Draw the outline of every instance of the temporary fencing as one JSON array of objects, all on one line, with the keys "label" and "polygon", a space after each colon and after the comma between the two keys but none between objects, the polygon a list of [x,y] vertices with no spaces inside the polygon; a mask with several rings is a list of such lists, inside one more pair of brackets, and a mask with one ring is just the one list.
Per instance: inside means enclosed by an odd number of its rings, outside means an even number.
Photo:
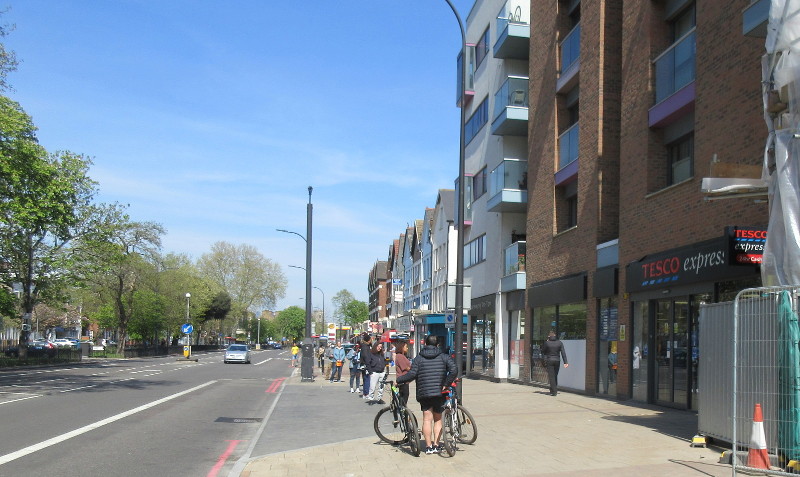
[{"label": "temporary fencing", "polygon": [[[733,338],[732,413],[732,456],[733,476],[739,470],[756,470],[769,475],[794,475],[788,472],[800,459],[800,327],[798,323],[798,304],[800,296],[800,287],[771,287],[741,290],[734,302]],[[750,459],[744,457],[738,451],[749,447]],[[755,452],[762,458],[751,459]],[[763,415],[763,425],[759,420]]]}]

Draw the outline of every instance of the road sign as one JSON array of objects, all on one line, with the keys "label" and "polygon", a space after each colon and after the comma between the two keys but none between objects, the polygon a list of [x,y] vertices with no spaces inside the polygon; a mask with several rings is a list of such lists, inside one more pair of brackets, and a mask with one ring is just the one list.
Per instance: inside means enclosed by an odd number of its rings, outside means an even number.
[{"label": "road sign", "polygon": [[187,324],[182,325],[182,327],[181,329],[183,334],[191,334],[193,331],[193,327],[192,325],[187,323]]},{"label": "road sign", "polygon": [[453,313],[446,313],[445,318],[446,324],[454,324],[455,320],[455,314]]}]

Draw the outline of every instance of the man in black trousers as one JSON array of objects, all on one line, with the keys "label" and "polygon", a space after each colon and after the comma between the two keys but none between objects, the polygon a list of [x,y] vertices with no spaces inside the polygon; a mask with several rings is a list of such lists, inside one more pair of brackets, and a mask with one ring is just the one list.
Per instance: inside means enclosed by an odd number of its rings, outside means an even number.
[{"label": "man in black trousers", "polygon": [[551,330],[548,335],[548,340],[544,342],[541,348],[545,365],[547,369],[551,395],[556,397],[558,384],[557,378],[560,366],[560,361],[563,357],[564,368],[568,367],[567,357],[564,348],[563,344],[556,336],[556,332]]}]

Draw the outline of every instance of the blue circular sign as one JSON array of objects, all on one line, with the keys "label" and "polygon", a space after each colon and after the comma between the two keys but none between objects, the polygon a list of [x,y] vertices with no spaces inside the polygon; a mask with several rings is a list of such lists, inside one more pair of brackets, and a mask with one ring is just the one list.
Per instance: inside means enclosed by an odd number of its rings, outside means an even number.
[{"label": "blue circular sign", "polygon": [[191,334],[193,331],[193,327],[192,325],[187,323],[187,324],[182,325],[182,333],[187,334]]}]

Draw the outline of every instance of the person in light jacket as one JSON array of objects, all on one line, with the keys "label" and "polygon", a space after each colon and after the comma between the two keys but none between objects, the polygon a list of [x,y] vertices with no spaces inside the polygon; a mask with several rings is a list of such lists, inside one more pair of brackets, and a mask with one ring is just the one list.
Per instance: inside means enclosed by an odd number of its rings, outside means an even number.
[{"label": "person in light jacket", "polygon": [[333,383],[335,377],[335,381],[338,382],[341,380],[341,373],[343,364],[345,357],[345,352],[340,342],[336,342],[336,346],[333,350],[332,355],[331,369],[330,382]]},{"label": "person in light jacket", "polygon": [[347,353],[346,358],[350,363],[349,367],[350,375],[350,393],[358,393],[360,390],[361,375],[360,364],[360,345],[357,344]]}]

